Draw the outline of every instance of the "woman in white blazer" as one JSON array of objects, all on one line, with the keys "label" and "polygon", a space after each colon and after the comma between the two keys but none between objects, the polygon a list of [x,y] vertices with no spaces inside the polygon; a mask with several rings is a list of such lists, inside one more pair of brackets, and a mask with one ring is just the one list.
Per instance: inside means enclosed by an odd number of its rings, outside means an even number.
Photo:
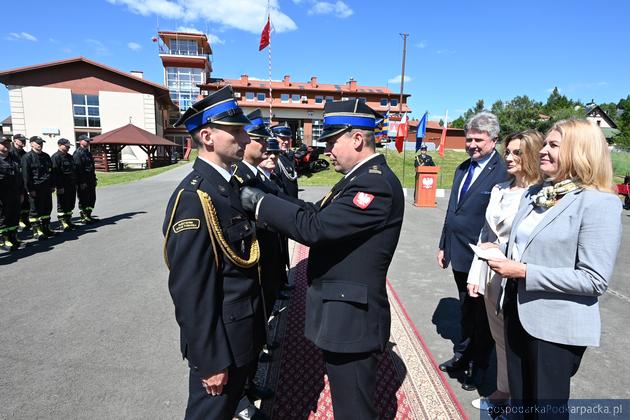
[{"label": "woman in white blazer", "polygon": [[598,346],[601,332],[598,297],[605,292],[612,274],[621,239],[621,203],[612,188],[612,166],[607,143],[601,129],[585,120],[568,120],[555,123],[547,134],[540,155],[540,169],[548,179],[544,184],[532,187],[524,197],[514,221],[507,248],[507,260],[488,260],[490,268],[505,278],[502,307],[504,312],[509,384],[513,405],[523,405],[525,417],[568,418],[568,400],[570,396],[570,379],[577,371],[587,346]]},{"label": "woman in white blazer", "polygon": [[[485,224],[481,231],[478,245],[487,247],[487,243],[505,247],[508,241],[513,221],[518,209],[522,196],[529,186],[540,182],[539,153],[543,143],[543,136],[535,130],[528,130],[511,135],[506,138],[503,146],[505,163],[510,180],[496,185],[492,190],[485,216]],[[503,315],[496,311],[498,298],[501,293],[501,276],[490,270],[484,261],[475,256],[472,263],[468,278],[468,292],[470,296],[476,298],[483,295],[489,327],[496,345],[497,363],[497,389],[487,397],[474,400],[472,403],[475,408],[486,410],[494,405],[505,405],[510,397],[507,372]]]}]

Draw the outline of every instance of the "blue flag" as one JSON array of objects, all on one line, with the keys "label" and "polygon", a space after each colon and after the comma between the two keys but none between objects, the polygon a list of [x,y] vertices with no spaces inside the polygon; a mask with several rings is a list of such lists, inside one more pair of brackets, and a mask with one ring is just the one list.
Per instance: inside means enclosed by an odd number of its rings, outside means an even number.
[{"label": "blue flag", "polygon": [[427,114],[426,111],[419,123],[417,128],[416,141],[415,150],[416,152],[420,149],[422,145],[423,139],[425,137],[426,133]]}]

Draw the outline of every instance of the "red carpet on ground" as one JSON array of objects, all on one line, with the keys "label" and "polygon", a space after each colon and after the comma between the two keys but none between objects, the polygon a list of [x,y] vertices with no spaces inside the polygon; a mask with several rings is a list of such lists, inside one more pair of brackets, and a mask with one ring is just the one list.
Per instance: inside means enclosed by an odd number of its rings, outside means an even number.
[{"label": "red carpet on ground", "polygon": [[[322,353],[304,337],[304,314],[306,287],[306,267],[308,256],[308,248],[296,243],[293,258],[292,278],[295,286],[288,305],[272,323],[274,339],[280,346],[274,351],[272,361],[258,373],[267,386],[275,390],[275,398],[263,402],[261,409],[274,420],[295,419],[333,419],[333,412],[330,391],[325,371]],[[379,364],[375,397],[380,419],[459,419],[466,418],[452,391],[449,387],[389,282],[388,289],[392,319],[390,343]]]}]

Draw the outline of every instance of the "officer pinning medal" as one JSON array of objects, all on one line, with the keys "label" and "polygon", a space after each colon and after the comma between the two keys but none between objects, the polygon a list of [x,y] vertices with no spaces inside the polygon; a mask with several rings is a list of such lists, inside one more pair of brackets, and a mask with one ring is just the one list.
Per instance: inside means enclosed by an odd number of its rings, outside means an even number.
[{"label": "officer pinning medal", "polygon": [[326,141],[326,153],[335,169],[345,175],[319,202],[312,203],[273,194],[252,186],[243,186],[240,195],[242,206],[261,228],[274,230],[310,248],[307,271],[309,284],[306,298],[305,337],[322,350],[330,385],[335,418],[375,419],[377,415],[374,399],[375,395],[377,363],[390,337],[390,311],[386,290],[386,274],[398,242],[404,213],[404,198],[400,182],[388,166],[383,156],[375,152],[375,121],[381,116],[359,100],[327,102],[324,108],[323,131],[319,141]]}]

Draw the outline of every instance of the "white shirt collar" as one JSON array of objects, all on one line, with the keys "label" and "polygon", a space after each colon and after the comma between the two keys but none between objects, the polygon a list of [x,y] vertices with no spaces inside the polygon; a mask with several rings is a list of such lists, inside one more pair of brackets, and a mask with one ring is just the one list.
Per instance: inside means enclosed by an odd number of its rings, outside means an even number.
[{"label": "white shirt collar", "polygon": [[379,155],[378,153],[374,153],[358,163],[343,177],[348,177],[359,167],[371,159]]},{"label": "white shirt collar", "polygon": [[258,166],[258,171],[269,180],[271,180],[270,177],[271,171],[266,170],[259,167]]},{"label": "white shirt collar", "polygon": [[197,157],[211,166],[229,183],[231,179],[232,175],[231,172],[230,172],[216,164],[203,157],[199,156]]},{"label": "white shirt collar", "polygon": [[258,174],[257,173],[257,169],[256,167],[252,165],[248,162],[244,160],[242,162],[249,168],[254,175]]},{"label": "white shirt collar", "polygon": [[491,153],[482,159],[477,161],[476,162],[478,166],[482,171],[493,156],[495,152],[496,154],[496,150],[493,150]]}]

